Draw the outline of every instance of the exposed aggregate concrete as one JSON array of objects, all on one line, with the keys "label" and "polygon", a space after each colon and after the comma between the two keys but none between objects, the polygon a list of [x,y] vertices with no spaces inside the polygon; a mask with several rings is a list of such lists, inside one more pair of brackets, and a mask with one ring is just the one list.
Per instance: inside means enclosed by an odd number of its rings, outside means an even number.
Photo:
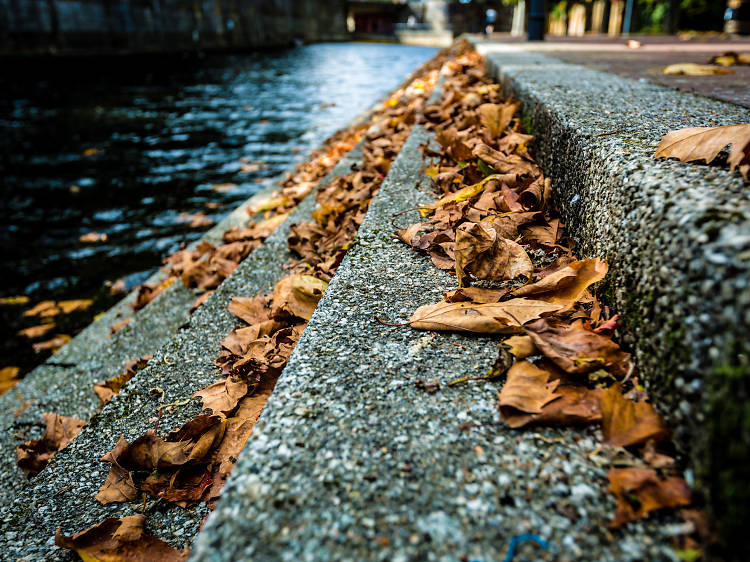
[{"label": "exposed aggregate concrete", "polygon": [[[598,429],[548,429],[513,431],[500,422],[496,408],[499,382],[478,382],[450,387],[446,383],[464,376],[485,374],[497,355],[497,339],[387,327],[374,320],[375,314],[392,322],[404,322],[418,306],[439,301],[443,291],[456,287],[455,277],[436,269],[428,259],[393,239],[392,214],[433,200],[417,146],[429,138],[419,125],[413,132],[373,202],[358,235],[301,338],[212,515],[196,541],[191,561],[267,560],[503,560],[512,537],[524,532],[536,533],[550,543],[549,560],[675,560],[668,542],[673,529],[665,515],[634,523],[615,533],[606,529],[615,505],[606,490],[606,468],[595,463],[593,454],[601,439]],[[535,546],[525,545],[513,560],[541,560],[544,554]],[[415,381],[438,379],[443,388],[432,395],[416,388]],[[398,218],[406,225],[408,214]]]},{"label": "exposed aggregate concrete", "polygon": [[[189,319],[166,344],[156,351],[152,360],[99,414],[95,414],[70,445],[56,455],[47,468],[16,494],[9,495],[0,507],[0,557],[4,560],[74,560],[77,556],[54,547],[54,533],[59,526],[66,535],[77,533],[109,517],[131,515],[140,510],[142,503],[101,505],[93,498],[105,480],[110,466],[98,460],[114,447],[121,434],[129,442],[155,426],[158,405],[183,400],[218,379],[219,370],[213,363],[219,352],[219,343],[238,322],[226,309],[232,296],[253,296],[259,291],[269,292],[285,273],[284,266],[291,256],[286,246],[290,223],[308,219],[316,203],[314,194],[303,200],[284,223],[257,249],[237,267],[235,271]],[[187,510],[160,501],[147,503],[149,532],[181,547],[191,540],[206,512],[204,505]],[[161,434],[175,429],[199,414],[200,400],[194,400],[183,406],[166,410],[159,424]],[[361,159],[361,152],[355,147],[319,185],[324,186],[336,176],[348,173],[352,165]],[[164,391],[163,398],[151,392],[155,387]],[[93,392],[90,385],[81,391]]]},{"label": "exposed aggregate concrete", "polygon": [[711,126],[750,122],[749,109],[572,65],[515,47],[478,43],[478,49],[487,56],[491,74],[523,103],[524,123],[537,134],[537,156],[546,173],[552,177],[558,206],[582,257],[604,256],[611,267],[605,294],[607,303],[624,316],[624,341],[633,349],[651,394],[695,467],[695,485],[707,498],[730,546],[740,558],[750,556],[744,529],[750,514],[750,321],[750,196],[741,178],[720,167],[652,159],[661,137],[671,130],[692,126]]}]

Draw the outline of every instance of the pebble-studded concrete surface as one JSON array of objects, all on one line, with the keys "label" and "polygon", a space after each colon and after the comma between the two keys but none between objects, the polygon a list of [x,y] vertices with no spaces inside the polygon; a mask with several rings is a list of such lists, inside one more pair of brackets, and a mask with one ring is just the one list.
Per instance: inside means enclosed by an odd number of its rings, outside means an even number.
[{"label": "pebble-studded concrete surface", "polygon": [[[675,531],[671,520],[657,517],[613,533],[607,529],[615,504],[606,492],[606,467],[596,464],[599,430],[561,429],[511,431],[499,419],[495,405],[500,383],[478,382],[450,387],[446,383],[465,376],[485,374],[496,358],[497,340],[384,326],[373,317],[401,323],[420,305],[441,301],[442,292],[456,287],[455,278],[436,269],[429,260],[393,239],[392,214],[432,201],[418,146],[429,138],[419,126],[410,137],[373,202],[357,238],[306,329],[230,479],[223,496],[197,540],[191,561],[260,560],[503,560],[512,537],[528,531],[549,541],[549,554],[526,543],[513,560],[673,560],[668,536]],[[432,395],[414,385],[417,380],[440,380],[442,389]],[[402,225],[419,219],[414,213],[398,217]]]},{"label": "pebble-studded concrete surface", "polygon": [[750,109],[607,74],[524,51],[522,47],[478,43],[479,51],[487,55],[492,74],[523,103],[524,121],[537,133],[537,153],[541,164],[553,180],[558,206],[582,256],[603,256],[611,265],[605,300],[624,317],[624,341],[631,346],[651,394],[674,429],[679,444],[694,466],[698,490],[706,495],[732,547],[750,555],[743,529],[750,513],[750,337],[750,201],[748,185],[724,165],[689,164],[653,159],[653,153],[664,133],[684,127],[750,123]]},{"label": "pebble-studded concrete surface", "polygon": [[[269,292],[286,271],[282,268],[291,256],[286,246],[290,223],[308,219],[316,203],[314,196],[308,196],[258,249],[250,255],[164,346],[157,350],[149,364],[98,414],[94,416],[69,446],[55,456],[48,466],[23,489],[0,506],[0,559],[29,561],[77,559],[75,555],[54,547],[54,533],[59,526],[66,535],[77,533],[109,517],[131,515],[140,511],[143,503],[102,505],[93,498],[105,480],[110,467],[98,460],[113,447],[122,434],[129,442],[155,426],[157,409],[161,402],[168,404],[188,398],[196,391],[216,381],[219,371],[213,363],[219,352],[219,343],[238,322],[226,309],[232,296],[253,296],[259,291]],[[147,503],[149,531],[179,547],[190,542],[207,510],[202,506],[185,510],[161,501]],[[193,400],[186,405],[165,411],[159,425],[163,433],[176,429],[199,413],[199,401]],[[356,148],[346,156],[320,185],[326,185],[333,177],[348,173],[352,164],[361,160],[361,153]],[[163,399],[152,392],[154,388],[163,390]]]}]

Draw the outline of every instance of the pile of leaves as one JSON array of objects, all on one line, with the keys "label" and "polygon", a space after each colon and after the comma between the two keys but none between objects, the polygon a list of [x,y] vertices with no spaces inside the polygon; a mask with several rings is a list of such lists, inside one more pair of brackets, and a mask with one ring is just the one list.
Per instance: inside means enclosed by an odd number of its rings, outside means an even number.
[{"label": "pile of leaves", "polygon": [[[243,323],[224,338],[216,364],[221,370],[221,379],[192,395],[202,400],[202,413],[161,439],[157,427],[129,443],[123,439],[101,459],[111,465],[107,479],[96,497],[102,503],[134,501],[143,493],[186,507],[203,500],[212,508],[294,348],[357,231],[371,201],[400,150],[438,78],[438,70],[445,61],[470,49],[463,41],[432,59],[375,111],[363,131],[362,160],[351,173],[337,179],[317,193],[313,221],[293,224],[287,245],[300,257],[287,265],[291,273],[278,281],[271,294],[232,298],[229,311]],[[251,213],[265,212],[264,219],[244,229],[231,229],[224,234],[224,246],[204,245],[169,257],[172,280],[179,276],[187,286],[209,291],[219,285],[244,258],[287,217],[289,211],[310,192],[346,151],[340,143],[312,161],[299,167],[296,174],[287,179],[282,190]],[[56,544],[85,553],[96,552],[116,553],[128,560],[135,543],[121,540],[121,530],[129,519],[110,519],[73,537],[56,536]],[[136,362],[119,377],[96,386],[101,400],[110,399],[141,365]],[[350,131],[337,135],[350,143],[360,139],[358,128],[356,136]],[[157,539],[143,535],[141,520],[137,536],[146,538],[144,549]]]},{"label": "pile of leaves", "polygon": [[459,287],[446,293],[443,301],[418,308],[408,321],[413,328],[504,335],[494,369],[483,378],[505,379],[497,400],[500,416],[510,428],[601,424],[604,445],[624,449],[622,458],[608,473],[611,491],[618,501],[611,527],[617,527],[659,509],[690,505],[691,493],[669,451],[670,431],[648,398],[628,353],[612,340],[619,319],[600,304],[592,287],[608,273],[607,263],[599,258],[577,259],[560,219],[550,205],[551,185],[532,157],[533,136],[519,131],[518,102],[502,99],[497,86],[485,77],[481,56],[472,52],[447,64],[448,72],[441,101],[424,109],[426,127],[434,131],[440,150],[425,146],[426,174],[432,178],[438,201],[418,209],[423,220],[397,231],[399,239],[417,251],[427,253],[436,267],[455,273]]}]

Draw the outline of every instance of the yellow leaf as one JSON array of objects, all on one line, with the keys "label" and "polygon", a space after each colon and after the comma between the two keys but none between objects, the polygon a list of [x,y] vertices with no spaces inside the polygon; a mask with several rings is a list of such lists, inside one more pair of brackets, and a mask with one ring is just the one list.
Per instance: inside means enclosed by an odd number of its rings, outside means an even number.
[{"label": "yellow leaf", "polygon": [[662,74],[669,75],[677,75],[700,76],[735,73],[735,71],[730,69],[716,66],[696,64],[694,63],[678,63],[667,66],[661,69]]}]

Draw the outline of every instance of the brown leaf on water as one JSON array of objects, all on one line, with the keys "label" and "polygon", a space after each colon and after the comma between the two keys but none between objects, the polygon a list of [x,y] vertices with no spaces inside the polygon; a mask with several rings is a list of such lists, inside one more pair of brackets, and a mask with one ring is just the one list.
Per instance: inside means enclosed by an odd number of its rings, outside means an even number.
[{"label": "brown leaf on water", "polygon": [[499,395],[499,407],[502,419],[512,427],[519,427],[515,423],[515,418],[521,413],[525,414],[532,413],[540,414],[544,406],[560,397],[555,391],[559,384],[559,380],[550,381],[550,372],[539,368],[527,361],[519,361],[512,365],[507,373],[507,379]]},{"label": "brown leaf on water", "polygon": [[119,519],[109,518],[94,526],[70,537],[63,536],[61,528],[56,530],[55,543],[58,547],[74,551],[85,561],[120,562],[144,562],[149,561],[170,562],[181,562],[187,559],[189,550],[178,551],[162,540],[145,532],[145,515],[140,514]]},{"label": "brown leaf on water", "polygon": [[100,460],[104,462],[109,462],[112,466],[104,484],[100,488],[95,497],[100,503],[105,504],[129,501],[136,499],[138,491],[133,480],[132,473],[120,465],[118,460],[125,450],[129,445],[121,435],[115,448],[105,454]]},{"label": "brown leaf on water", "polygon": [[481,124],[488,129],[492,138],[496,138],[500,136],[510,123],[514,115],[520,108],[520,103],[511,100],[503,104],[482,104],[477,109],[480,119]]},{"label": "brown leaf on water", "polygon": [[244,381],[230,377],[221,380],[195,393],[192,397],[200,397],[202,400],[202,409],[210,409],[213,414],[222,415],[226,416],[236,408],[239,402],[245,395],[248,391],[248,384]]},{"label": "brown leaf on water", "polygon": [[57,306],[61,309],[62,313],[66,314],[70,314],[74,312],[85,311],[93,305],[93,299],[77,299],[75,300],[66,300],[57,302]]},{"label": "brown leaf on water", "polygon": [[750,124],[738,124],[715,127],[699,127],[680,129],[669,133],[663,137],[654,155],[655,158],[677,158],[683,162],[690,162],[703,159],[707,164],[712,162],[724,147],[731,145],[728,161],[731,170],[738,168],[746,181],[750,170]]},{"label": "brown leaf on water", "polygon": [[108,240],[108,236],[106,233],[90,232],[79,237],[79,241],[85,243],[92,243],[105,242]]},{"label": "brown leaf on water", "polygon": [[32,344],[32,347],[35,353],[51,350],[55,354],[59,349],[72,340],[71,336],[64,334],[57,334],[51,339],[41,342]]},{"label": "brown leaf on water", "polygon": [[273,303],[272,314],[274,319],[295,318],[303,320],[309,320],[328,286],[326,282],[309,275],[301,275],[285,276],[275,285],[272,298]]},{"label": "brown leaf on water", "polygon": [[608,266],[607,262],[594,258],[574,262],[567,265],[554,272],[547,275],[535,283],[522,286],[513,292],[514,296],[531,296],[535,299],[557,304],[566,305],[572,304],[582,297],[590,285],[603,279],[608,271]]},{"label": "brown leaf on water", "polygon": [[116,394],[141,370],[147,366],[149,360],[153,358],[153,355],[147,355],[147,356],[126,362],[124,370],[120,375],[94,385],[94,391],[99,398],[102,406],[108,403],[112,398]]},{"label": "brown leaf on water", "polygon": [[523,248],[518,244],[510,240],[499,238],[494,228],[485,226],[480,223],[465,223],[456,230],[456,238],[454,250],[456,274],[460,284],[465,285],[466,278],[470,274],[478,279],[499,281],[509,279],[513,279],[521,275],[531,277],[533,270],[533,264]]},{"label": "brown leaf on water", "polygon": [[255,297],[232,297],[231,302],[228,307],[229,312],[251,325],[269,320],[271,311],[268,307],[268,300],[261,291]]},{"label": "brown leaf on water", "polygon": [[609,470],[608,477],[610,483],[609,490],[617,498],[617,505],[614,519],[609,526],[616,528],[628,522],[645,517],[649,512],[665,508],[672,508],[689,505],[691,501],[691,492],[685,481],[681,478],[672,476],[662,479],[655,470],[643,468],[622,468]]},{"label": "brown leaf on water", "polygon": [[463,302],[453,303],[443,302],[419,307],[409,320],[412,328],[427,330],[455,331],[493,334],[522,332],[522,324],[538,318],[543,314],[559,310],[560,306],[538,301],[523,299],[512,299],[504,302],[491,304],[476,304]]},{"label": "brown leaf on water", "polygon": [[0,369],[0,395],[4,394],[19,382],[18,375],[20,371],[19,367],[13,366],[7,366]]},{"label": "brown leaf on water", "polygon": [[78,418],[62,416],[52,413],[42,413],[42,420],[46,425],[44,434],[41,438],[28,441],[16,447],[17,464],[27,477],[31,478],[43,470],[54,455],[68,445],[75,437],[86,423]]},{"label": "brown leaf on water", "polygon": [[669,439],[670,433],[664,421],[652,405],[645,402],[633,402],[623,397],[620,391],[619,385],[614,385],[601,393],[600,402],[602,414],[602,430],[605,444],[615,447],[625,447],[646,442],[650,440],[657,441]]},{"label": "brown leaf on water", "polygon": [[618,345],[609,338],[594,332],[585,326],[584,322],[579,320],[571,324],[567,324],[551,319],[540,319],[524,326],[526,332],[532,339],[539,350],[559,367],[568,373],[575,374],[584,374],[600,369],[604,369],[618,376],[623,376],[628,373],[625,364],[630,355],[620,350]]},{"label": "brown leaf on water", "polygon": [[23,313],[24,317],[33,316],[39,316],[46,317],[55,316],[61,312],[54,301],[48,300],[46,301],[41,301],[34,306]]},{"label": "brown leaf on water", "polygon": [[44,335],[55,328],[57,326],[53,323],[49,323],[45,324],[39,325],[23,329],[17,332],[17,335],[23,336],[31,339],[43,336]]}]

